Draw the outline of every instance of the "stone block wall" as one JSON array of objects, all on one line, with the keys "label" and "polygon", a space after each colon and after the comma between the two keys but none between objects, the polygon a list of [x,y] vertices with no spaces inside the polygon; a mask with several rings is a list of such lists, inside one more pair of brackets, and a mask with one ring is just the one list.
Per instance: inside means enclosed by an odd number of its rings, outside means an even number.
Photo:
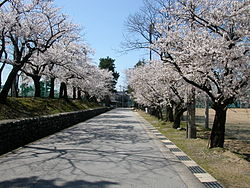
[{"label": "stone block wall", "polygon": [[81,111],[71,112],[45,116],[30,118],[23,119],[10,121],[0,121],[0,155],[8,152],[12,150],[39,139],[57,132],[61,130],[98,115],[105,112],[109,110],[109,108],[99,108],[97,109],[85,110]]}]

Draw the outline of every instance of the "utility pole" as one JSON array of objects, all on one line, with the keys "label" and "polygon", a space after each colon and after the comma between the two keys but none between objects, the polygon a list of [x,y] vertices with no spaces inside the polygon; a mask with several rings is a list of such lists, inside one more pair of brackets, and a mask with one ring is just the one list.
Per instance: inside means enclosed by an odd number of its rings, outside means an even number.
[{"label": "utility pole", "polygon": [[[149,40],[150,46],[152,43],[152,36],[154,29],[154,25],[152,22],[149,26]],[[149,48],[150,52],[150,62],[152,59],[152,52],[151,47]]]}]

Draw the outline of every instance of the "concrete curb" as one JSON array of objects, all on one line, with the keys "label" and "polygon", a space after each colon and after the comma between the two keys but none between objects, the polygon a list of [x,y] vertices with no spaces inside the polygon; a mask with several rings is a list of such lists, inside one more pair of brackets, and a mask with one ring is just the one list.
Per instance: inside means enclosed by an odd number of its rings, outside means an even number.
[{"label": "concrete curb", "polygon": [[188,169],[204,186],[208,188],[224,188],[218,181],[201,167],[186,154],[172,142],[165,136],[163,135],[147,121],[145,119],[138,115],[140,118],[144,123],[144,125],[148,131],[149,131],[158,139],[162,142],[164,146],[170,150],[175,156],[175,157],[183,163]]}]

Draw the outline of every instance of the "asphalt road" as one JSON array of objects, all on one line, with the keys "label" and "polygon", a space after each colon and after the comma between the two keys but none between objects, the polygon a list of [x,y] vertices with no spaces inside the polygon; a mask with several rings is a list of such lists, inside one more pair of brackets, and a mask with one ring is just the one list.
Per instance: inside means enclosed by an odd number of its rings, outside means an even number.
[{"label": "asphalt road", "polygon": [[106,113],[62,131],[56,134],[30,144],[0,157],[0,188],[16,187],[21,188],[25,188],[29,187],[36,188],[115,188],[183,188],[187,187],[194,188],[204,187],[193,174],[157,139],[149,133],[136,113],[128,109],[116,109]]}]

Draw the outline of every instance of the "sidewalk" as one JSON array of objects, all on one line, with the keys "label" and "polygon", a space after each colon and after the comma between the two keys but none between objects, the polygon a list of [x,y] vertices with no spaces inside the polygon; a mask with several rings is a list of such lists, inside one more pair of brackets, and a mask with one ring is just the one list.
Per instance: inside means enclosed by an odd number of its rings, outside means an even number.
[{"label": "sidewalk", "polygon": [[185,188],[183,187],[197,188],[204,187],[202,183],[189,171],[187,167],[170,152],[157,138],[150,134],[144,126],[145,122],[129,109],[115,109],[84,122],[51,136],[38,141],[0,157],[0,188],[12,187],[57,188],[84,188],[92,188],[96,187],[101,188],[113,188],[117,187],[128,188]]}]

